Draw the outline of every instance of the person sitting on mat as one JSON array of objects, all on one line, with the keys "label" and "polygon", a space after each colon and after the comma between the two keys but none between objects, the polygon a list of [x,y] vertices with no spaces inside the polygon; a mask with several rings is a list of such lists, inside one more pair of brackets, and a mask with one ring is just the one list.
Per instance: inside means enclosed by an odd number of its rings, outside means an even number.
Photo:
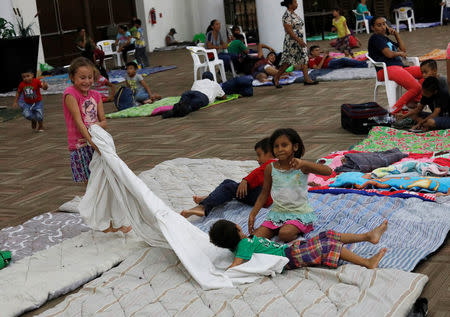
[{"label": "person sitting on mat", "polygon": [[[446,91],[440,88],[439,80],[435,77],[429,77],[422,83],[422,97],[418,106],[408,112],[408,116],[418,123],[411,130],[422,130],[424,131],[436,129],[450,129],[450,99],[448,91]],[[432,112],[430,113],[423,112],[424,105],[428,105]]]},{"label": "person sitting on mat", "polygon": [[166,36],[165,38],[166,46],[170,46],[177,45],[180,43],[177,41],[176,42],[174,35],[178,32],[176,32],[175,28],[171,28],[169,32]]},{"label": "person sitting on mat", "polygon": [[[447,80],[444,76],[439,76],[437,68],[437,64],[435,60],[430,59],[423,61],[420,65],[420,69],[424,80],[430,77],[434,77],[438,79],[439,85],[439,90],[445,92],[443,93],[449,94]],[[416,123],[413,118],[416,111],[417,105],[419,104],[413,101],[407,104],[408,112],[406,113],[399,112],[395,114],[396,121],[394,122],[393,127],[400,129],[409,128],[415,125]]]},{"label": "person sitting on mat", "polygon": [[384,220],[382,224],[370,231],[358,234],[352,233],[339,233],[332,230],[324,231],[308,240],[297,240],[290,244],[281,244],[262,237],[254,235],[247,236],[242,230],[240,226],[228,220],[222,219],[214,223],[209,232],[210,241],[216,246],[229,249],[235,256],[233,261],[228,269],[242,264],[250,260],[254,253],[258,253],[282,256],[288,258],[289,262],[285,265],[284,269],[292,269],[319,265],[333,268],[337,268],[339,259],[371,269],[377,268],[387,249],[383,248],[377,253],[369,258],[364,258],[354,253],[344,246],[346,244],[362,242],[369,242],[372,244],[378,244],[382,236],[387,229],[388,225],[388,221]]},{"label": "person sitting on mat", "polygon": [[336,69],[348,67],[359,68],[367,68],[368,64],[364,61],[357,60],[343,57],[344,58],[335,58],[329,57],[329,52],[325,51],[323,56],[321,56],[320,47],[316,45],[310,46],[310,51],[309,68],[316,69]]},{"label": "person sitting on mat", "polygon": [[[181,213],[182,216],[187,217],[194,215],[202,217],[203,216],[207,217],[213,208],[233,200],[234,198],[243,203],[253,206],[261,191],[264,180],[264,170],[267,165],[275,161],[271,150],[269,137],[266,137],[255,144],[254,148],[257,156],[257,160],[260,166],[254,170],[239,183],[230,179],[226,179],[207,196],[193,196],[193,200],[198,205],[188,210],[183,210]],[[273,203],[270,195],[263,207],[268,207]]]},{"label": "person sitting on mat", "polygon": [[126,64],[127,75],[126,78],[126,85],[132,89],[135,97],[136,102],[144,104],[152,103],[156,100],[160,100],[161,96],[157,94],[152,93],[149,86],[145,82],[142,75],[137,74],[138,65],[134,62],[130,62]]},{"label": "person sitting on mat", "polygon": [[214,81],[213,74],[208,71],[203,73],[202,79],[194,82],[190,90],[183,93],[178,103],[174,104],[173,109],[163,113],[162,118],[178,117],[182,117],[207,105],[214,102],[217,98],[223,100],[227,98],[226,94],[218,83]]}]

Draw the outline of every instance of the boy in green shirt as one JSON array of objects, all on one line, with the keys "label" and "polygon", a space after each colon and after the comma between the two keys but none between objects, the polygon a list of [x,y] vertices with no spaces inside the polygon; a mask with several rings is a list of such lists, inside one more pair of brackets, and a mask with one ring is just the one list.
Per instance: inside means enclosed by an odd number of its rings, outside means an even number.
[{"label": "boy in green shirt", "polygon": [[245,42],[243,35],[239,34],[235,34],[234,37],[235,39],[230,42],[227,49],[229,54],[234,54],[238,55],[242,53],[248,54],[250,52],[249,51],[248,47],[244,44]]},{"label": "boy in green shirt", "polygon": [[376,254],[370,258],[362,258],[343,246],[345,244],[366,241],[377,245],[381,237],[387,229],[388,221],[384,220],[382,224],[370,231],[362,234],[342,233],[338,233],[332,230],[320,233],[316,236],[308,240],[297,240],[291,245],[277,243],[268,239],[254,236],[248,236],[243,233],[240,226],[230,221],[222,219],[213,224],[209,232],[210,242],[219,247],[226,248],[235,253],[235,257],[233,262],[229,268],[242,264],[251,259],[253,253],[262,253],[287,257],[289,261],[284,268],[289,269],[293,269],[301,267],[320,265],[337,268],[339,259],[371,269],[378,267],[380,261],[386,253],[387,249],[383,248]]}]

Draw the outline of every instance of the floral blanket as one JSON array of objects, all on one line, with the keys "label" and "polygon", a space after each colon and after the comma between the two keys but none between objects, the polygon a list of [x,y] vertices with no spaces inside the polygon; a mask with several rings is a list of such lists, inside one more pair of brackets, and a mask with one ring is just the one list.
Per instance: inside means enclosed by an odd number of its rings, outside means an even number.
[{"label": "floral blanket", "polygon": [[399,130],[393,128],[377,126],[370,131],[368,137],[353,148],[353,150],[360,151],[382,151],[394,148],[398,148],[403,152],[421,153],[450,151],[450,130],[438,130],[422,133],[416,133]]}]

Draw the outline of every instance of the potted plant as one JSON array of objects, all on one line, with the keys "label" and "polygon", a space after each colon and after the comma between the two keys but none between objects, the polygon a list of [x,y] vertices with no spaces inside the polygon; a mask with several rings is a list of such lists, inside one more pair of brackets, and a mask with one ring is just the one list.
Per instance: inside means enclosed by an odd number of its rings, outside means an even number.
[{"label": "potted plant", "polygon": [[28,69],[36,71],[37,67],[38,52],[39,46],[39,36],[34,34],[32,30],[34,21],[27,25],[25,25],[19,9],[14,8],[14,12],[16,16],[18,33],[14,28],[13,24],[0,17],[0,68],[2,71],[2,75],[0,78],[0,92],[7,92],[17,88],[21,80],[21,72]]}]

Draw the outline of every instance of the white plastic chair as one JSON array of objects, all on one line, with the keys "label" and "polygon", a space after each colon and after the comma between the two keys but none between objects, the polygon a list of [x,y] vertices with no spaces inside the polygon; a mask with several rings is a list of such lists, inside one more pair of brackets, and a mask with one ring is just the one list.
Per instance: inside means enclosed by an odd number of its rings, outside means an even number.
[{"label": "white plastic chair", "polygon": [[[232,36],[232,31],[233,25],[228,25],[226,26],[227,36],[230,37]],[[238,26],[240,30],[240,34],[242,34],[244,38],[244,43],[247,47],[248,45],[248,44],[247,40],[246,35],[243,31],[241,26]]]},{"label": "white plastic chair", "polygon": [[[412,29],[416,29],[415,24],[414,10],[410,7],[401,7],[399,8],[394,10],[395,17],[396,21],[397,32],[401,32],[399,27],[400,21],[407,21],[408,25],[409,33],[410,31],[411,33]],[[411,14],[411,16],[409,16],[409,11]]]},{"label": "white plastic chair", "polygon": [[445,4],[441,6],[440,24],[443,25],[443,18],[444,10],[447,10],[445,9],[450,8],[450,0],[443,0],[444,3]]},{"label": "white plastic chair", "polygon": [[[187,48],[190,52],[193,59],[194,65],[194,81],[198,80],[197,79],[197,74],[200,70],[200,78],[202,73],[208,70],[212,73],[216,82],[217,82],[216,70],[216,66],[218,66],[220,73],[222,82],[226,82],[225,69],[223,60],[219,59],[216,49],[206,49],[202,47],[196,46],[188,46]],[[214,59],[210,61],[208,58],[208,53],[214,53]]]},{"label": "white plastic chair", "polygon": [[103,41],[99,41],[96,45],[102,49],[105,54],[105,58],[107,56],[113,56],[115,59],[117,67],[118,66],[122,66],[121,57],[121,56],[120,52],[117,52],[112,49],[112,44],[116,42],[113,40],[104,40]]},{"label": "white plastic chair", "polygon": [[[121,67],[123,66],[122,59],[122,54],[121,52],[117,52],[117,46],[115,51],[114,49],[113,51],[112,44],[116,42],[114,41],[116,40],[105,40],[101,41],[98,41],[96,45],[100,47],[104,52],[106,56],[111,55],[115,57],[117,67]],[[136,50],[131,50],[126,53],[128,54],[134,54]]]},{"label": "white plastic chair", "polygon": [[[352,10],[352,11],[355,15],[356,20],[355,31],[357,35],[360,31],[362,34],[365,28],[367,34],[371,33],[370,32],[369,25],[369,21],[364,13],[358,13],[357,10]],[[363,19],[358,19],[358,18],[362,18]]]},{"label": "white plastic chair", "polygon": [[[394,110],[394,106],[397,101],[402,94],[402,86],[398,85],[395,81],[390,80],[387,71],[387,65],[383,62],[375,62],[367,53],[367,57],[370,63],[377,67],[382,67],[384,75],[385,80],[380,82],[376,76],[376,82],[374,90],[374,100],[376,103],[377,97],[377,91],[379,86],[385,86],[388,102],[388,109],[387,109],[390,113]],[[420,65],[418,57],[407,57],[406,60],[411,63],[415,66],[419,66]]]}]

